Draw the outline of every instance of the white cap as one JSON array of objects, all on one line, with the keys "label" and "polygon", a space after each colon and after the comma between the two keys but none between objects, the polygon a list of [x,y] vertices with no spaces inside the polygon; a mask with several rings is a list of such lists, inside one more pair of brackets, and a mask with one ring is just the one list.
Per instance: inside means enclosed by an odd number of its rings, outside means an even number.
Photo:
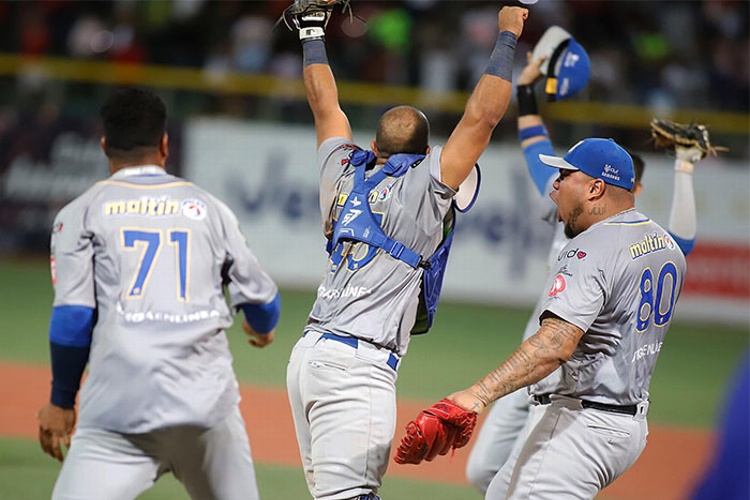
[{"label": "white cap", "polygon": [[532,53],[532,60],[535,61],[543,56],[547,56],[547,58],[540,67],[540,71],[546,76],[548,75],[548,65],[555,50],[561,43],[573,37],[570,34],[562,28],[558,26],[550,26],[545,32],[535,46]]}]

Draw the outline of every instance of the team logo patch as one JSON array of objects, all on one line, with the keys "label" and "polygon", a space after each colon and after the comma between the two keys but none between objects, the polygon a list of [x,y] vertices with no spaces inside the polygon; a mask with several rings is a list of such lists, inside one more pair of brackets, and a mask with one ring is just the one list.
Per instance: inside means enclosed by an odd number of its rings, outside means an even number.
[{"label": "team logo patch", "polygon": [[578,259],[582,259],[586,257],[586,252],[582,251],[578,251],[576,255],[576,256]]},{"label": "team logo patch", "polygon": [[562,274],[557,274],[554,279],[551,287],[548,293],[548,297],[553,297],[564,291],[566,288],[566,280]]},{"label": "team logo patch", "polygon": [[57,280],[56,273],[56,262],[54,256],[50,256],[50,268],[51,274],[52,284],[55,285]]},{"label": "team logo patch", "polygon": [[391,183],[382,190],[379,194],[377,199],[381,201],[385,201],[386,200],[391,196],[393,189],[394,183]]},{"label": "team logo patch", "polygon": [[53,231],[54,233],[58,233],[62,231],[63,227],[63,223],[61,222],[54,226]]},{"label": "team logo patch", "polygon": [[181,207],[183,215],[193,220],[201,220],[205,218],[207,214],[207,208],[205,204],[201,201],[196,199],[187,199],[182,201]]},{"label": "team logo patch", "polygon": [[664,238],[667,248],[671,250],[674,250],[677,246],[675,242],[669,234],[666,234]]}]

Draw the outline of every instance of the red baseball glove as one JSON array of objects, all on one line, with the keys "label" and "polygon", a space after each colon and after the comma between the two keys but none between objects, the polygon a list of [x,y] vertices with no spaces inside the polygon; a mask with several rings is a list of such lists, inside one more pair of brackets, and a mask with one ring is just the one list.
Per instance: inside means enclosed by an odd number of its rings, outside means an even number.
[{"label": "red baseball glove", "polygon": [[416,419],[408,423],[406,427],[406,435],[402,438],[395,457],[395,462],[401,464],[419,464],[424,460],[431,461],[438,455],[446,455],[449,450],[463,447],[468,443],[477,421],[477,412],[465,410],[448,399],[443,399],[437,403],[421,412]]}]

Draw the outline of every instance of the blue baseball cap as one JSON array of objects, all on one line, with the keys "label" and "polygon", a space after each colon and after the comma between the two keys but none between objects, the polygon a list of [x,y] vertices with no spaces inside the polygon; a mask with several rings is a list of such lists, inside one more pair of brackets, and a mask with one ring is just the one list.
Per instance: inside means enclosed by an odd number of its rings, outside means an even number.
[{"label": "blue baseball cap", "polygon": [[635,181],[633,161],[629,153],[612,139],[598,138],[589,138],[580,141],[567,151],[564,157],[559,157],[540,154],[539,158],[542,163],[555,168],[569,170],[579,170],[592,177],[601,179],[606,183],[629,190],[633,188]]},{"label": "blue baseball cap", "polygon": [[544,33],[534,48],[531,58],[535,60],[543,56],[547,57],[540,67],[541,72],[546,75],[545,90],[549,101],[561,100],[573,96],[582,90],[589,81],[591,69],[589,56],[584,48],[566,31],[558,26],[551,26]]}]

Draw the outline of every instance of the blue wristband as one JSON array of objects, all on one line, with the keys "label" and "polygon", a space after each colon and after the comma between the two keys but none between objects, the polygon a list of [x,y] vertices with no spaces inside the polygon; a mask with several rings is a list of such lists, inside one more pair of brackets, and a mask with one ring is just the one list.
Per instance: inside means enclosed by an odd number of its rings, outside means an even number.
[{"label": "blue wristband", "polygon": [[324,42],[320,39],[310,39],[302,41],[303,55],[303,67],[313,64],[323,64],[328,65],[329,63]]},{"label": "blue wristband", "polygon": [[247,323],[252,327],[254,331],[260,334],[266,334],[273,330],[276,326],[280,317],[281,301],[279,293],[277,293],[273,300],[266,304],[255,304],[245,303],[238,306],[243,312]]},{"label": "blue wristband", "polygon": [[548,137],[549,135],[545,125],[542,124],[538,125],[532,126],[519,130],[518,135],[519,142],[533,137],[542,136]]},{"label": "blue wristband", "polygon": [[496,76],[510,82],[512,78],[512,73],[514,54],[517,41],[517,36],[509,31],[503,31],[498,34],[496,44],[485,70],[485,74]]}]

